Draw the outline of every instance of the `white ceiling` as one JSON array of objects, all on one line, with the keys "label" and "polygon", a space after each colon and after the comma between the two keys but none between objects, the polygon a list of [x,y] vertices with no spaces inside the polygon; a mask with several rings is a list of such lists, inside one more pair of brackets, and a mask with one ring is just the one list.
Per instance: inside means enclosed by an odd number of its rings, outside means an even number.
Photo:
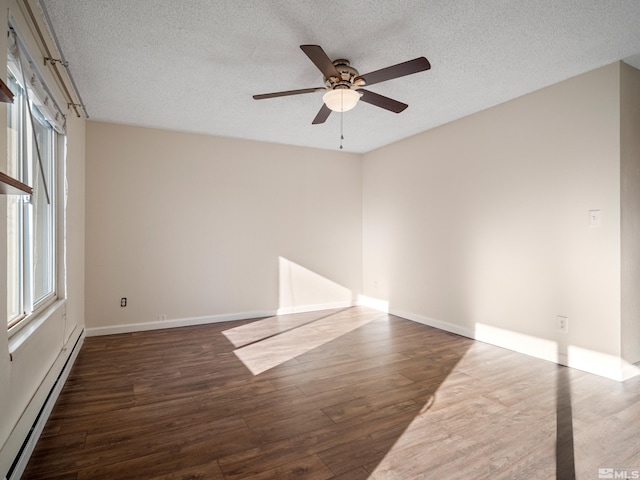
[{"label": "white ceiling", "polygon": [[324,125],[310,125],[322,104],[322,92],[255,101],[252,94],[322,86],[322,75],[298,46],[302,44],[320,44],[331,59],[346,58],[362,74],[424,55],[431,61],[432,70],[370,86],[370,90],[410,104],[403,113],[397,114],[361,102],[354,110],[344,113],[344,151],[365,152],[462,117],[601,66],[623,59],[640,69],[640,0],[426,0],[406,1],[359,0],[325,2],[293,0],[40,0],[48,15],[91,119],[112,122],[337,150],[340,142],[340,114],[333,113]]}]

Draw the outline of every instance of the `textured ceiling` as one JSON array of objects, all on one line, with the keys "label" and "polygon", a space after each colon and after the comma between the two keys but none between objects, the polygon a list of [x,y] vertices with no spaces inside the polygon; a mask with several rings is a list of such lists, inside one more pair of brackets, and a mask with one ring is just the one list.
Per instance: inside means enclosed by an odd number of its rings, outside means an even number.
[{"label": "textured ceiling", "polygon": [[353,110],[343,114],[345,151],[365,152],[487,108],[576,75],[622,59],[640,68],[640,0],[477,0],[399,1],[357,0],[326,2],[303,0],[39,0],[48,16],[91,119],[112,122],[337,150],[340,142],[340,114],[333,113],[324,125],[310,125],[322,104],[322,92],[256,101],[253,94],[322,86],[322,75],[299,48],[301,44],[320,44],[331,59],[346,58],[362,74],[424,55],[431,61],[432,70],[371,86],[371,90],[409,104],[403,113],[395,114],[362,102]]}]

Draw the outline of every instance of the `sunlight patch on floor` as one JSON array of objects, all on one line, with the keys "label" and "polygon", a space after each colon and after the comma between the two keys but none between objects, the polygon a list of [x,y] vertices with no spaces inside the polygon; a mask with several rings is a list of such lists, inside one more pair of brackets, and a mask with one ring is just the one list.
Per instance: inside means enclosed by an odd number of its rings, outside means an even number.
[{"label": "sunlight patch on floor", "polygon": [[[235,350],[234,353],[254,375],[258,375],[285,362],[295,358],[373,321],[381,317],[381,312],[365,311],[360,315],[354,316],[354,312],[350,309],[343,312],[338,312],[287,331]],[[273,320],[271,324],[277,324],[277,320]],[[247,327],[255,324],[255,322],[247,325]]]},{"label": "sunlight patch on floor", "polygon": [[[236,327],[222,332],[225,337],[236,347],[241,347],[277,335],[323,318],[328,315],[328,311],[316,311],[303,313],[287,315],[280,315],[266,318]],[[334,314],[340,310],[335,310],[330,313]]]},{"label": "sunlight patch on floor", "polygon": [[[556,453],[556,411],[555,366],[546,367],[544,363],[535,365],[525,359],[514,365],[519,373],[514,377],[521,380],[512,385],[501,384],[499,389],[488,380],[492,371],[505,371],[504,365],[520,354],[485,346],[478,343],[465,353],[448,372],[444,372],[442,382],[433,384],[434,390],[421,409],[369,475],[368,480],[452,478],[516,478],[532,464],[538,468],[526,478],[555,478]],[[522,426],[533,416],[544,434],[532,444],[530,430]],[[521,409],[523,391],[536,398],[537,409]],[[530,364],[532,372],[543,370],[549,373],[546,377],[538,374],[535,380],[527,377]],[[497,431],[503,432],[498,436],[485,433]]]}]

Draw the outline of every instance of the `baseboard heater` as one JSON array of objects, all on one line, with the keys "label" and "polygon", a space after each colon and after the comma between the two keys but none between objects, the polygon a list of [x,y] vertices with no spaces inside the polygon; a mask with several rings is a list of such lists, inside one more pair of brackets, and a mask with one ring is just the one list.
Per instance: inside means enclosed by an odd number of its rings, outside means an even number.
[{"label": "baseboard heater", "polygon": [[8,471],[4,480],[19,480],[27,464],[47,420],[63,387],[67,377],[78,353],[80,344],[85,332],[84,328],[80,333],[75,343],[58,376],[54,382],[49,392],[15,458],[11,466]]}]

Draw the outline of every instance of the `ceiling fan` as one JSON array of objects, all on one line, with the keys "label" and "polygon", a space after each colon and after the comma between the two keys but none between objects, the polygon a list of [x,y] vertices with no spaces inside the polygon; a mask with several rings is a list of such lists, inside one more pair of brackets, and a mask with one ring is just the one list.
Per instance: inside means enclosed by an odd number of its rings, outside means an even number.
[{"label": "ceiling fan", "polygon": [[332,111],[342,112],[347,111],[355,107],[359,100],[399,114],[409,106],[406,104],[362,88],[363,87],[423,71],[430,69],[431,65],[425,57],[421,57],[391,66],[362,75],[344,59],[331,60],[319,45],[301,45],[300,47],[321,72],[324,76],[324,87],[310,88],[263,94],[253,96],[255,100],[325,91],[322,107],[311,124],[320,124],[325,122]]}]

